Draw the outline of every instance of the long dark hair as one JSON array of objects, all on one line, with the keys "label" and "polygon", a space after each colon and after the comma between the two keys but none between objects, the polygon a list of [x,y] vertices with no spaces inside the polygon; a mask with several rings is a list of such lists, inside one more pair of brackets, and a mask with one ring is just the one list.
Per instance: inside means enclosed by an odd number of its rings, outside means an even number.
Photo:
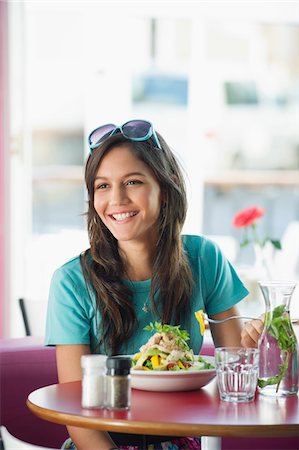
[{"label": "long dark hair", "polygon": [[[90,248],[81,257],[83,272],[89,286],[94,290],[96,297],[96,304],[101,316],[99,327],[100,342],[99,347],[103,346],[105,351],[110,354],[114,354],[118,352],[120,345],[126,342],[134,332],[136,324],[136,316],[131,300],[131,291],[122,281],[126,276],[126,269],[120,256],[117,241],[99,217],[94,207],[94,184],[98,168],[104,155],[115,146],[124,146],[129,147],[136,157],[143,161],[152,171],[160,187],[163,198],[158,223],[158,239],[152,272],[150,299],[152,309],[163,323],[179,323],[183,313],[188,311],[192,288],[192,276],[188,261],[183,249],[181,238],[181,231],[186,217],[187,203],[184,179],[178,161],[162,137],[157,133],[162,149],[157,149],[151,139],[141,142],[129,141],[119,133],[107,139],[89,155],[85,169],[85,180],[88,192],[88,205],[87,220]],[[158,312],[155,302],[155,295],[158,291],[162,306],[162,310]]]}]

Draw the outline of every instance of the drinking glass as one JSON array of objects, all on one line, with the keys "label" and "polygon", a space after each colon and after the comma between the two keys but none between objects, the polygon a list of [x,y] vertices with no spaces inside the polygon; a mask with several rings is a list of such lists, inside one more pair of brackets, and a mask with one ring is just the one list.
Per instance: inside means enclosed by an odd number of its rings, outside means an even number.
[{"label": "drinking glass", "polygon": [[250,401],[254,399],[256,390],[259,364],[259,351],[255,348],[229,347],[219,347],[215,349],[215,356],[217,379],[218,387],[221,400],[225,401],[238,403]]}]

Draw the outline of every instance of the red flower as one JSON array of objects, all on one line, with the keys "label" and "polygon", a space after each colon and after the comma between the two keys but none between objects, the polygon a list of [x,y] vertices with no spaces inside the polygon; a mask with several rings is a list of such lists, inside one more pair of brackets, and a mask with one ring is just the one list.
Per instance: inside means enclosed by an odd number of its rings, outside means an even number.
[{"label": "red flower", "polygon": [[240,211],[234,216],[233,223],[234,227],[238,228],[247,227],[254,223],[259,218],[263,217],[264,213],[264,209],[259,207],[250,207]]}]

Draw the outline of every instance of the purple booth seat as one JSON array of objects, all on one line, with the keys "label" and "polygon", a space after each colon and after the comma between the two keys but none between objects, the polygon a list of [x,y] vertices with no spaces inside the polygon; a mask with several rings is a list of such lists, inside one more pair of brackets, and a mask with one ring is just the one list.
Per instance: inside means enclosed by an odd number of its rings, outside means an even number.
[{"label": "purple booth seat", "polygon": [[5,426],[12,435],[24,441],[37,445],[59,449],[67,436],[66,427],[42,420],[33,415],[26,405],[26,401],[28,394],[37,388],[51,384],[57,383],[57,378],[55,354],[55,348],[44,347],[41,338],[31,337],[11,339],[0,339],[0,424]]}]

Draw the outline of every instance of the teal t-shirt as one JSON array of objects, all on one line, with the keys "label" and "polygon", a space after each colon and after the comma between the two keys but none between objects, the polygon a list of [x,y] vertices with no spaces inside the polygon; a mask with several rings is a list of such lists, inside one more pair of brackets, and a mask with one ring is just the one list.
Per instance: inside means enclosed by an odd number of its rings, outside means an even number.
[{"label": "teal t-shirt", "polygon": [[[188,257],[193,275],[194,284],[188,317],[180,323],[182,329],[188,329],[190,333],[189,346],[198,354],[202,345],[202,337],[199,330],[199,326],[194,314],[197,310],[202,309],[209,315],[218,313],[227,310],[244,298],[248,293],[232,266],[215,243],[201,236],[184,235],[182,238],[185,251]],[[92,291],[87,289],[80,262],[80,256],[74,258],[55,271],[52,278],[49,295],[45,341],[46,345],[67,344],[89,344],[93,353],[101,350],[97,348],[101,317],[95,306],[95,296]],[[126,344],[124,343],[120,350],[120,354],[132,354],[138,352],[140,347],[149,339],[151,333],[142,329],[149,323],[159,319],[150,310],[149,296],[151,280],[134,282],[123,280],[131,288],[137,323],[136,331]]]}]

